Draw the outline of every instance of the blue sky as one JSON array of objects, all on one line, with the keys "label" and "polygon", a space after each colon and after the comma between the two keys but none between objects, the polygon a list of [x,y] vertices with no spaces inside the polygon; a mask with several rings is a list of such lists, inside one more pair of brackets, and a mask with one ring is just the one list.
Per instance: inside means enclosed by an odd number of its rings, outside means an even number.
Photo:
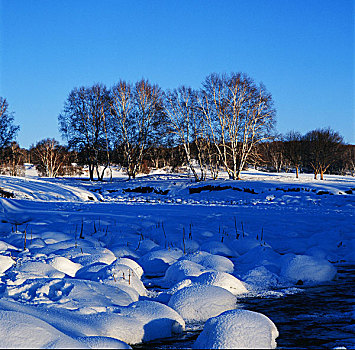
[{"label": "blue sky", "polygon": [[57,118],[69,93],[74,87],[101,82],[110,87],[121,78],[133,82],[144,77],[166,89],[185,84],[198,89],[205,77],[212,72],[245,72],[257,82],[263,82],[273,97],[277,111],[277,129],[281,134],[293,129],[303,133],[316,128],[330,127],[344,136],[346,142],[355,144],[354,89],[354,9],[353,0],[178,0],[121,1],[117,0],[0,0],[1,23],[0,72],[0,96],[7,98],[11,110],[15,112],[15,121],[22,127],[17,139],[22,147],[27,147],[43,138],[52,137],[62,141],[58,129]]}]

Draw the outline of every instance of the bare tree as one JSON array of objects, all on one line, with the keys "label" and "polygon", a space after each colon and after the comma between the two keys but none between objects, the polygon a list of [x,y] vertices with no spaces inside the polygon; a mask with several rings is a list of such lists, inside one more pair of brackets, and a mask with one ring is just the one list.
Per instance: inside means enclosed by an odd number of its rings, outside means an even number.
[{"label": "bare tree", "polygon": [[298,132],[294,131],[291,131],[284,136],[283,149],[284,155],[295,169],[296,174],[296,178],[299,178],[299,170],[302,164],[304,156],[304,143],[302,139],[302,135]]},{"label": "bare tree", "polygon": [[331,165],[340,157],[343,150],[342,146],[343,144],[343,140],[342,136],[338,133],[334,131],[329,128],[325,129],[318,129],[308,132],[303,138],[305,146],[305,155],[309,164],[312,168],[314,172],[314,178],[317,179],[317,175],[320,174],[320,179],[324,181],[324,174]]},{"label": "bare tree", "polygon": [[134,85],[121,80],[111,89],[111,106],[110,110],[111,116],[112,129],[115,134],[116,147],[122,146],[129,179],[136,177],[142,165],[143,157],[149,147],[160,134],[162,122],[162,117],[164,119],[162,94],[161,89],[156,85],[152,85],[146,80],[139,81]]},{"label": "bare tree", "polygon": [[1,160],[0,165],[0,173],[12,176],[25,176],[25,171],[24,162],[26,158],[26,150],[20,148],[18,142],[13,141],[6,147],[0,149]]},{"label": "bare tree", "polygon": [[55,177],[62,173],[63,173],[63,169],[67,162],[69,158],[69,154],[64,147],[59,145],[59,142],[54,139],[45,139],[38,142],[36,146],[32,146],[30,151],[33,155],[32,160],[41,174],[47,177]]},{"label": "bare tree", "polygon": [[19,126],[13,124],[14,119],[13,114],[12,112],[9,112],[8,107],[8,103],[6,99],[2,97],[0,97],[0,149],[1,149],[9,145],[16,135],[19,129]]},{"label": "bare tree", "polygon": [[240,73],[233,73],[228,76],[224,75],[211,74],[205,80],[203,84],[203,89],[198,99],[199,106],[204,116],[206,122],[209,128],[209,132],[223,164],[231,179],[240,179],[240,174],[255,146],[257,144],[270,138],[270,132],[274,124],[274,120],[275,112],[271,95],[268,93],[263,85],[257,86],[247,75]]},{"label": "bare tree", "polygon": [[284,168],[286,164],[284,150],[284,144],[282,140],[280,135],[276,135],[274,140],[270,142],[266,142],[262,143],[263,152],[265,160],[266,160],[277,173],[281,172],[282,168]]},{"label": "bare tree", "polygon": [[68,147],[84,154],[88,166],[90,179],[93,180],[95,171],[97,176],[98,180],[103,180],[105,170],[110,166],[109,151],[111,140],[107,123],[107,116],[109,112],[109,92],[104,85],[97,84],[89,88],[83,87],[73,89],[69,95],[64,107],[64,111],[59,117],[60,130],[63,136],[68,142]]},{"label": "bare tree", "polygon": [[[203,156],[203,151],[205,147],[203,123],[203,119],[199,116],[199,111],[196,104],[196,92],[188,87],[182,86],[172,91],[168,91],[165,95],[165,112],[168,118],[168,127],[171,133],[175,134],[179,142],[183,147],[188,165],[196,181],[203,181],[206,177],[206,163]],[[192,152],[195,151],[200,171],[200,175],[196,170]]]},{"label": "bare tree", "polygon": [[351,176],[354,176],[355,172],[355,146],[353,145],[347,145],[345,146],[344,157],[345,169],[351,172]]}]

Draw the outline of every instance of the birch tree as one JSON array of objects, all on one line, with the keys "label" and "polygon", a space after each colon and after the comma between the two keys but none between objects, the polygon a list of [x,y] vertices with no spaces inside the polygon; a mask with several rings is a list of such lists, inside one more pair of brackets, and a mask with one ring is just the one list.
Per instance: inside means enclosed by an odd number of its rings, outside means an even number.
[{"label": "birch tree", "polygon": [[244,74],[240,73],[232,73],[229,75],[219,75],[214,73],[208,76],[203,83],[203,88],[198,99],[198,104],[207,124],[211,138],[223,164],[231,179],[240,179],[240,174],[255,146],[259,143],[268,139],[274,123],[275,112],[271,95],[266,90],[262,84],[257,86],[251,78]]},{"label": "birch tree", "polygon": [[111,89],[111,97],[110,110],[112,127],[115,137],[116,147],[122,147],[123,149],[125,163],[127,167],[127,173],[130,179],[136,177],[142,165],[143,158],[149,147],[159,136],[161,131],[162,121],[164,117],[163,109],[162,90],[156,85],[152,85],[146,80],[140,80],[134,85],[122,80]]},{"label": "birch tree", "polygon": [[66,151],[64,147],[59,145],[59,142],[54,139],[44,139],[31,148],[30,152],[32,153],[33,162],[37,168],[44,176],[49,177],[55,177],[59,175],[59,173],[63,171],[63,167],[67,163],[69,156],[68,152]]},{"label": "birch tree", "polygon": [[[206,177],[206,163],[203,157],[204,140],[203,129],[203,120],[198,116],[199,111],[196,104],[196,92],[188,87],[183,86],[170,92],[169,90],[165,95],[165,112],[167,116],[167,125],[171,133],[175,134],[178,141],[183,147],[188,166],[196,181],[203,181]],[[199,167],[200,173],[197,172],[195,166],[193,156],[193,151],[195,151]]]}]

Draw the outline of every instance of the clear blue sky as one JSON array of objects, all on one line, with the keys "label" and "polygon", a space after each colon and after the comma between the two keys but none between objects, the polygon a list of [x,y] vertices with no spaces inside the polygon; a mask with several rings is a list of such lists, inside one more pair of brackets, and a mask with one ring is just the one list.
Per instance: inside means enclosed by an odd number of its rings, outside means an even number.
[{"label": "clear blue sky", "polygon": [[143,77],[165,89],[177,87],[183,84],[198,88],[206,76],[213,72],[245,72],[258,82],[263,82],[273,96],[277,110],[277,130],[283,133],[293,129],[304,133],[315,128],[330,127],[344,136],[346,142],[355,144],[354,89],[354,10],[353,0],[160,0],[130,1],[110,0],[0,0],[1,20],[0,24],[1,40],[0,52],[1,74],[0,96],[6,97],[21,129],[18,138],[20,145],[26,148],[43,138],[52,137],[62,141],[58,130],[57,118],[69,93],[74,87],[101,82],[110,87],[121,78],[133,82]]}]

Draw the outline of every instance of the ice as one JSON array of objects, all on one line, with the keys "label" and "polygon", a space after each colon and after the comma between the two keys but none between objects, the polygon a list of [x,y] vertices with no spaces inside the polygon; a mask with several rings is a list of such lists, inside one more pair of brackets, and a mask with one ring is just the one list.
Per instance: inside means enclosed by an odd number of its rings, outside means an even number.
[{"label": "ice", "polygon": [[263,314],[246,310],[231,310],[225,312],[218,316],[212,318],[207,321],[202,332],[199,336],[194,344],[194,349],[271,349],[276,348],[276,339],[279,334],[277,328],[271,320]]}]

